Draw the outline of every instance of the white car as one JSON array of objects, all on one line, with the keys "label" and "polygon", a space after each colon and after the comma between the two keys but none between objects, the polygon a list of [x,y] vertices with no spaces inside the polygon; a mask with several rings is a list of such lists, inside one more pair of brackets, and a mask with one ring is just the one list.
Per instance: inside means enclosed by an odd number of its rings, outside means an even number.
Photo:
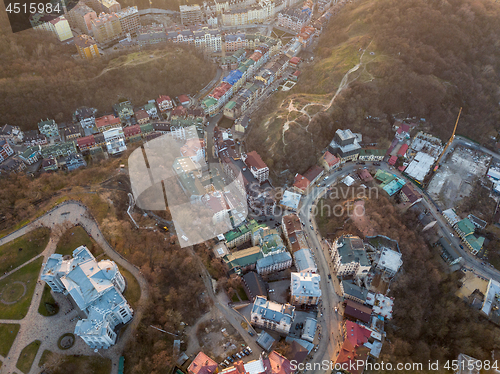
[{"label": "white car", "polygon": [[335,312],[337,313],[338,312],[338,308],[336,306],[335,308]]}]

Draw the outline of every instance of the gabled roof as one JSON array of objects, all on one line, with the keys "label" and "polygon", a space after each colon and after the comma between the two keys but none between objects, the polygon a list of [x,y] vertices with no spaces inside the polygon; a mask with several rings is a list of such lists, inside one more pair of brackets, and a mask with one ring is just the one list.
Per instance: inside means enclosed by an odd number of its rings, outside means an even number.
[{"label": "gabled roof", "polygon": [[304,178],[309,179],[307,180],[312,181],[319,177],[318,176],[324,172],[324,170],[320,167],[317,165],[313,165],[312,167],[308,169],[304,175]]},{"label": "gabled roof", "polygon": [[362,326],[357,323],[347,320],[344,327],[345,329],[345,338],[350,341],[351,344],[355,347],[361,346],[368,341],[368,339],[371,335],[371,331]]},{"label": "gabled roof", "polygon": [[330,167],[331,167],[340,162],[340,159],[335,156],[328,151],[326,151],[323,155],[322,157],[328,165]]},{"label": "gabled roof", "polygon": [[202,352],[200,352],[195,358],[188,368],[188,372],[191,374],[210,374],[214,373],[217,369],[217,363],[212,359]]},{"label": "gabled roof", "polygon": [[296,174],[294,178],[294,182],[293,186],[298,189],[303,190],[303,191],[307,189],[310,184],[310,181],[306,178],[303,176],[299,174]]},{"label": "gabled roof", "polygon": [[372,313],[372,308],[363,305],[359,303],[355,302],[351,300],[346,300],[345,314],[353,318],[358,319],[364,322],[368,323],[370,321],[371,311]]},{"label": "gabled roof", "polygon": [[250,167],[253,167],[257,169],[267,168],[267,166],[263,161],[259,154],[255,151],[252,151],[246,155],[245,163]]}]

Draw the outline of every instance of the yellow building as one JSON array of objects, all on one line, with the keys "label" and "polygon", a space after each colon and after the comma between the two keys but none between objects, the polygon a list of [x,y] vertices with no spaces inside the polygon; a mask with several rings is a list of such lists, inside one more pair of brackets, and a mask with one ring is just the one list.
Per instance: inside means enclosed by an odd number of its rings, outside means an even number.
[{"label": "yellow building", "polygon": [[92,21],[92,29],[95,39],[100,43],[106,42],[111,40],[119,36],[122,32],[120,21],[116,14],[109,14],[101,13],[98,18]]},{"label": "yellow building", "polygon": [[76,37],[75,40],[75,45],[81,58],[84,59],[91,59],[100,57],[99,51],[96,43],[93,38],[87,35],[83,34]]},{"label": "yellow building", "polygon": [[[35,20],[34,16],[30,21],[32,25],[38,24],[33,28],[36,30],[43,30],[48,31],[54,34],[60,41],[64,41],[73,37],[73,34],[70,27],[69,23],[63,15],[59,17],[51,20],[49,16],[44,15]],[[44,22],[46,18],[48,21]]]}]

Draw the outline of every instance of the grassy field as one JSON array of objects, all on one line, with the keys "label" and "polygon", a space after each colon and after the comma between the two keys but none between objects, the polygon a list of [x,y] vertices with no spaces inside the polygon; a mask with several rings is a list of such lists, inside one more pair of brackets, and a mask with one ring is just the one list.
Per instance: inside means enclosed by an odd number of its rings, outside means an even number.
[{"label": "grassy field", "polygon": [[139,284],[135,277],[128,271],[121,267],[119,267],[120,272],[126,280],[127,286],[123,296],[124,296],[132,307],[135,308],[141,296],[141,292]]},{"label": "grassy field", "polygon": [[[50,294],[51,288],[46,284],[45,284],[43,292],[38,311],[41,315],[46,316],[52,316],[57,314],[59,310],[59,306],[56,303],[51,293]],[[52,305],[48,307],[47,304]]]},{"label": "grassy field", "polygon": [[[18,300],[16,303],[7,305],[8,304],[0,303],[0,319],[21,319],[25,317],[29,308],[41,267],[44,258],[38,258],[38,259],[18,270],[0,282],[0,296],[3,300],[8,297],[8,300]],[[22,282],[26,287],[26,292],[22,297],[21,295],[25,288],[19,289],[19,283],[13,283],[15,282]],[[10,293],[16,291],[16,296]]]},{"label": "grassy field", "polygon": [[24,373],[28,373],[30,370],[36,355],[41,344],[41,340],[36,340],[31,343],[23,349],[19,357],[16,367]]},{"label": "grassy field", "polygon": [[85,245],[92,253],[96,257],[103,252],[102,250],[81,226],[76,226],[66,231],[62,236],[61,236],[56,248],[56,253],[67,255],[71,255],[74,250],[81,245]]},{"label": "grassy field", "polygon": [[51,362],[57,362],[57,368],[51,370],[51,374],[83,373],[102,374],[110,374],[112,363],[110,359],[103,358],[99,356],[72,356],[58,355],[46,349],[43,353],[39,363],[40,368],[43,364]]},{"label": "grassy field", "polygon": [[3,357],[7,356],[14,341],[18,333],[20,326],[19,324],[0,324],[0,353]]},{"label": "grassy field", "polygon": [[50,229],[46,228],[39,228],[0,247],[0,274],[11,270],[21,265],[42,252],[46,248],[50,235]]}]

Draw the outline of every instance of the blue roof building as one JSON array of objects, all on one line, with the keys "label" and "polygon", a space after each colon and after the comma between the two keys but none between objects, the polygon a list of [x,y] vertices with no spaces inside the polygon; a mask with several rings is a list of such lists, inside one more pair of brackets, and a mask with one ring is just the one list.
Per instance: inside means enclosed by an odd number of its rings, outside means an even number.
[{"label": "blue roof building", "polygon": [[230,83],[228,84],[234,85],[243,77],[243,73],[239,70],[233,70],[222,80],[225,82]]}]

